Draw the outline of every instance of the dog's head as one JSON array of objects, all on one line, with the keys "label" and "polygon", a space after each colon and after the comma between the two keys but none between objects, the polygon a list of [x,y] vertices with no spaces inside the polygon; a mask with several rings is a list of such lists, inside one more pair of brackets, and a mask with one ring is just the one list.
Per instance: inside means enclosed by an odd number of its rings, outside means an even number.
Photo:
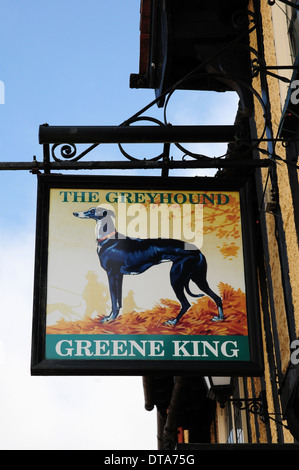
[{"label": "dog's head", "polygon": [[99,240],[108,235],[115,232],[115,226],[113,218],[115,218],[115,214],[113,210],[107,208],[102,206],[94,207],[87,210],[88,211],[75,212],[72,214],[76,217],[84,219],[92,219],[96,221],[96,236],[98,240]]},{"label": "dog's head", "polygon": [[72,214],[76,217],[86,219],[92,219],[97,220],[95,221],[101,220],[107,217],[115,217],[115,215],[113,211],[104,207],[99,206],[97,207],[93,207],[89,209],[86,211],[75,212]]}]

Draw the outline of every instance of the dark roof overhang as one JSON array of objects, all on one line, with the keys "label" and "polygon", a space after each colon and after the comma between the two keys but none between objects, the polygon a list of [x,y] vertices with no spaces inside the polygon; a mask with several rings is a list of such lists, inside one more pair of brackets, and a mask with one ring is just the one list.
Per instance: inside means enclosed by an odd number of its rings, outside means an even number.
[{"label": "dark roof overhang", "polygon": [[240,96],[242,111],[247,115],[252,113],[252,93],[248,90],[248,86],[251,82],[251,72],[250,53],[248,45],[248,0],[209,0],[208,2],[195,0],[142,0],[141,4],[139,73],[130,75],[130,88],[150,88],[155,90],[157,98],[161,96],[161,100],[158,105],[163,106],[163,94],[172,87],[185,90],[236,91]]}]

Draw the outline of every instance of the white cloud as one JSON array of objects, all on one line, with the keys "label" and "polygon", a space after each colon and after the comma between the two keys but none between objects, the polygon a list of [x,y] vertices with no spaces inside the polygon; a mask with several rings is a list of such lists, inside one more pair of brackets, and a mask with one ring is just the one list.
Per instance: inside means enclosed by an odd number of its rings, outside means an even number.
[{"label": "white cloud", "polygon": [[0,279],[2,287],[1,291],[0,380],[0,412],[1,416],[0,437],[0,449],[5,450],[73,450],[77,449],[90,450],[98,449],[109,450],[121,450],[156,449],[156,414],[145,410],[141,377],[30,377],[32,301],[34,242],[32,234],[2,234],[0,236],[0,256],[1,260]]}]

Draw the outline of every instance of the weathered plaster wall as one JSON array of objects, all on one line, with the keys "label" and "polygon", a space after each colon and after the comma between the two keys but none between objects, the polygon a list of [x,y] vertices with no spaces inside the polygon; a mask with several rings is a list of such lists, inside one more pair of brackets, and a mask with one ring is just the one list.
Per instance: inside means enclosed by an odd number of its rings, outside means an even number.
[{"label": "weathered plaster wall", "polygon": [[[288,259],[290,284],[292,288],[296,333],[299,337],[299,255],[297,238],[294,219],[294,210],[289,182],[288,169],[286,164],[279,162],[276,167],[279,195],[279,202],[281,210],[286,242],[286,248]],[[269,263],[271,271],[271,280],[273,287],[273,294],[281,357],[282,372],[285,372],[290,360],[290,343],[282,283],[282,278],[278,247],[276,236],[275,215],[267,212],[266,217],[267,243],[269,250]],[[261,0],[261,11],[266,65],[277,65],[271,8],[266,0]],[[281,105],[279,81],[275,78],[267,76],[269,91],[273,132],[274,136],[277,135],[278,127],[281,117]],[[265,360],[265,375],[269,412],[271,412],[272,399],[269,364],[267,360],[267,353],[264,340]],[[255,99],[255,119],[259,136],[264,128],[264,119],[261,105]],[[271,184],[268,178],[268,169],[261,169],[263,188],[267,184]],[[280,157],[285,158],[285,150],[281,143],[277,143],[276,152]],[[258,76],[253,83],[253,87],[261,94],[260,80]],[[257,50],[257,43],[255,34],[251,34],[251,45]],[[285,436],[286,442],[293,442],[293,437],[286,431]],[[271,434],[275,435],[275,430],[271,425]],[[260,146],[266,149],[268,144],[264,143]],[[249,7],[253,11],[253,6],[251,1]],[[261,159],[265,157],[261,153]]]},{"label": "weathered plaster wall", "polygon": [[[281,210],[286,241],[286,246],[288,257],[290,282],[291,282],[297,333],[299,337],[299,291],[298,287],[299,271],[299,256],[297,239],[294,220],[294,210],[289,182],[288,170],[286,164],[278,162],[276,168],[279,192],[279,202]],[[270,254],[270,262],[276,313],[279,336],[281,345],[282,361],[282,366],[284,372],[290,359],[289,348],[289,339],[287,327],[286,316],[282,286],[281,273],[275,230],[275,215],[270,214],[266,214],[267,226],[268,243]],[[266,64],[271,65],[276,65],[276,58],[272,19],[271,8],[266,1],[261,1],[261,10],[264,39],[265,56]],[[277,135],[278,126],[281,118],[281,109],[279,83],[277,79],[268,76],[268,80],[273,130],[274,136]],[[262,132],[264,125],[264,119],[260,104],[255,102],[255,115],[258,132]],[[285,150],[281,143],[277,143],[276,148],[276,152],[280,157],[285,158]],[[254,79],[253,87],[260,91],[260,82],[258,77]],[[262,176],[264,186],[267,180],[267,169],[262,169]],[[255,34],[251,34],[251,44],[256,49],[257,47]],[[265,142],[262,147],[267,148],[267,144]],[[249,7],[253,10],[252,3]]]}]

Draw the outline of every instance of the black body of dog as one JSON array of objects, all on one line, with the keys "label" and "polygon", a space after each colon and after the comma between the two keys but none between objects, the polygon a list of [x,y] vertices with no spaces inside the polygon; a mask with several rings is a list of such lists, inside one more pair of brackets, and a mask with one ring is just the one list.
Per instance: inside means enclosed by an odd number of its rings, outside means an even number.
[{"label": "black body of dog", "polygon": [[176,318],[168,320],[165,324],[175,325],[189,308],[190,304],[186,296],[185,291],[192,297],[199,297],[204,294],[191,294],[188,282],[193,281],[200,290],[212,298],[218,307],[218,315],[211,320],[218,321],[223,319],[222,299],[213,292],[209,286],[206,278],[207,272],[207,264],[204,256],[199,249],[180,240],[170,239],[142,239],[126,237],[117,233],[112,219],[114,212],[98,207],[82,212],[77,212],[72,215],[81,218],[94,219],[97,223],[96,229],[98,246],[97,250],[101,266],[107,273],[111,299],[111,313],[100,321],[105,322],[116,319],[122,306],[122,283],[124,275],[138,274],[142,273],[152,266],[167,261],[172,261],[170,272],[170,283],[181,305],[179,313]]}]

